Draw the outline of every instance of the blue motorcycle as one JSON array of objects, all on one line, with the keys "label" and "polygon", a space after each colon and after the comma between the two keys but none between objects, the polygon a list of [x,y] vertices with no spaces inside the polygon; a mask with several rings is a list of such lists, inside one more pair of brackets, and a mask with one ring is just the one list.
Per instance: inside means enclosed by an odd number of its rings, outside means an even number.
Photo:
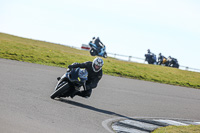
[{"label": "blue motorcycle", "polygon": [[97,44],[89,43],[90,47],[91,47],[90,52],[91,55],[93,56],[98,55],[96,56],[101,56],[105,58],[107,58],[106,47],[105,45],[103,48],[99,49],[98,48],[96,45]]}]

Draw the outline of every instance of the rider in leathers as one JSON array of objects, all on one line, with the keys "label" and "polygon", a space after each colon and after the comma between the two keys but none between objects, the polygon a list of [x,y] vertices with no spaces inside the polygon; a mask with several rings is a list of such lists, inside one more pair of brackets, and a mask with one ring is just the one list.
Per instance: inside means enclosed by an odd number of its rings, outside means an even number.
[{"label": "rider in leathers", "polygon": [[91,93],[92,93],[92,89],[96,88],[99,81],[102,77],[103,73],[102,71],[102,67],[104,63],[102,59],[99,57],[98,57],[94,59],[93,62],[90,61],[82,63],[74,63],[73,65],[69,65],[68,68],[70,69],[79,67],[81,68],[85,68],[88,72],[88,80],[86,82],[86,90],[84,91],[78,92],[74,95],[71,96],[72,99],[75,95],[78,95],[84,97],[90,97]]},{"label": "rider in leathers", "polygon": [[95,38],[94,36],[92,42],[94,44],[96,44],[98,52],[101,52],[101,50],[104,46],[104,45],[101,41],[99,37]]}]

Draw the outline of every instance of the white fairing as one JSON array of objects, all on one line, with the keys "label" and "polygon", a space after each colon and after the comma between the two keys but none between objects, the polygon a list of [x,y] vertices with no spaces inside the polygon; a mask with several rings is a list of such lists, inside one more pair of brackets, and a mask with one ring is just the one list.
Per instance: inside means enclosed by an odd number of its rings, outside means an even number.
[{"label": "white fairing", "polygon": [[54,90],[56,91],[56,89],[61,80],[62,79],[66,77],[66,74],[64,74],[58,82]]}]

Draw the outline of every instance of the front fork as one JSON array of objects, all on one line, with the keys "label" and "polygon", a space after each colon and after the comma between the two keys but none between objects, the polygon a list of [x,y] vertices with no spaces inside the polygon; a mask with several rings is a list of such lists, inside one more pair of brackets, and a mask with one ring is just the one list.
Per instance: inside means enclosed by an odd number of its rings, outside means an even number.
[{"label": "front fork", "polygon": [[85,92],[86,90],[86,83],[84,83],[83,88]]}]

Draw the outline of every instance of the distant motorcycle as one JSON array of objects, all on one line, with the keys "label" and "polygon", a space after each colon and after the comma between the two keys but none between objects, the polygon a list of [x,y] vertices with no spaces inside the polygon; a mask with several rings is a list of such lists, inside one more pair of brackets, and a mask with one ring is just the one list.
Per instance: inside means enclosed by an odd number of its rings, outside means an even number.
[{"label": "distant motorcycle", "polygon": [[71,70],[69,68],[68,70],[62,77],[58,79],[58,82],[53,93],[52,93],[50,97],[53,99],[57,97],[58,98],[63,97],[67,97],[72,96],[76,93],[81,90],[81,88],[82,86],[84,90],[86,89],[85,84],[88,78],[88,73],[86,69],[75,68]]},{"label": "distant motorcycle", "polygon": [[167,63],[166,61],[166,65],[170,67],[179,68],[179,64],[177,60],[178,59],[172,58],[168,58]]},{"label": "distant motorcycle", "polygon": [[149,62],[147,63],[150,64],[157,64],[156,59],[156,55],[152,54],[145,54],[145,61]]},{"label": "distant motorcycle", "polygon": [[158,65],[167,66],[167,58],[163,56],[163,58],[158,58],[158,62],[157,63]]},{"label": "distant motorcycle", "polygon": [[98,51],[98,46],[97,48],[96,44],[90,43],[89,42],[90,48],[91,46],[90,53],[92,56],[98,55],[96,56],[101,56],[105,58],[107,58],[106,47],[107,46],[105,46],[99,50]]}]

